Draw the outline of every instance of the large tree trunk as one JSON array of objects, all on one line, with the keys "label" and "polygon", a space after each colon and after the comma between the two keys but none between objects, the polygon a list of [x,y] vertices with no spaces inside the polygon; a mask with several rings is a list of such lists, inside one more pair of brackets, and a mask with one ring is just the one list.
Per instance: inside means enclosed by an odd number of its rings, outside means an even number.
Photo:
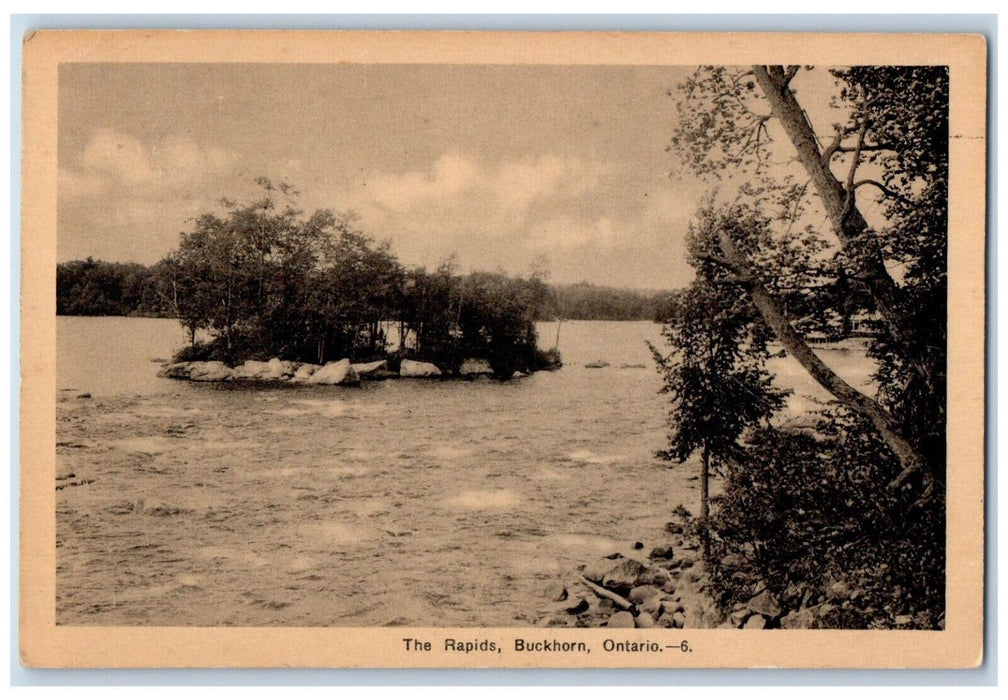
[{"label": "large tree trunk", "polygon": [[870,421],[899,460],[903,471],[891,483],[891,487],[896,487],[912,474],[923,470],[926,462],[913,446],[901,433],[895,422],[878,402],[854,388],[835,373],[816,355],[790,323],[776,300],[759,280],[744,254],[740,252],[728,234],[723,231],[719,234],[720,246],[726,262],[738,275],[740,283],[745,285],[756,308],[790,355],[822,386],[842,403]]},{"label": "large tree trunk", "polygon": [[[885,268],[881,254],[866,221],[856,206],[853,185],[849,189],[835,177],[830,167],[830,155],[820,150],[815,133],[804,111],[789,87],[790,76],[783,66],[753,66],[755,77],[767,99],[773,114],[780,122],[797,152],[797,156],[810,178],[824,206],[834,232],[842,247],[857,268],[856,275],[875,301],[878,310],[893,336],[906,350],[907,357],[932,387],[934,370],[921,351],[921,344],[916,339],[917,333],[905,314],[901,291]],[[852,154],[855,169],[860,155],[860,143]]]}]

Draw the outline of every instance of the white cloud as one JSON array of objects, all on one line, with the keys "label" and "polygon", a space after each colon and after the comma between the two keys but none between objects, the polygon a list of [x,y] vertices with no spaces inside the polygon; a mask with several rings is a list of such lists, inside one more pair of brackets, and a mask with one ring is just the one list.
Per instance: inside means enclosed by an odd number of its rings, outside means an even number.
[{"label": "white cloud", "polygon": [[436,210],[443,212],[467,210],[476,215],[473,223],[484,229],[508,228],[525,217],[536,200],[578,197],[598,187],[600,178],[606,168],[600,164],[575,158],[546,154],[537,157],[512,160],[497,164],[483,162],[465,154],[445,153],[426,171],[409,171],[399,174],[376,174],[368,178],[366,198],[377,207],[399,213]]},{"label": "white cloud", "polygon": [[146,182],[154,178],[149,154],[141,142],[132,136],[107,130],[103,130],[94,134],[85,147],[80,159],[81,170],[86,173],[99,174],[118,179],[128,184]]},{"label": "white cloud", "polygon": [[61,168],[59,183],[61,197],[74,198],[94,196],[114,188],[123,189],[136,196],[161,196],[170,192],[177,192],[207,183],[230,172],[236,161],[236,155],[216,146],[205,147],[186,137],[170,136],[159,143],[148,145],[128,134],[109,130],[100,130],[95,132],[77,157],[68,159],[73,165]]},{"label": "white cloud", "polygon": [[405,211],[415,207],[430,206],[445,206],[451,198],[457,197],[478,182],[480,175],[477,165],[467,157],[458,154],[448,153],[440,157],[429,172],[410,171],[400,174],[378,174],[369,179],[368,190],[370,199],[379,206],[396,211]]}]

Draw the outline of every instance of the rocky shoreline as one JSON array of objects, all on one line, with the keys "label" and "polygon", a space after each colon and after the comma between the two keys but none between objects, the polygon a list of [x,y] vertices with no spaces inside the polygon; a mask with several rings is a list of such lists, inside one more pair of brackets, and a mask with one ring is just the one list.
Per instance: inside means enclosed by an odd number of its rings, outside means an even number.
[{"label": "rocky shoreline", "polygon": [[[352,363],[347,358],[322,365],[286,361],[274,358],[266,362],[249,360],[232,367],[220,361],[199,361],[168,363],[163,365],[157,376],[173,379],[201,382],[229,382],[233,381],[352,386],[359,385],[363,379],[418,378],[436,378],[445,376],[441,369],[431,363],[405,359],[398,362],[398,368],[393,369],[386,360],[363,363]],[[469,359],[462,363],[460,374],[463,379],[494,375],[490,365],[484,360]]]},{"label": "rocky shoreline", "polygon": [[686,527],[680,519],[668,523],[662,543],[654,545],[646,555],[643,542],[636,542],[631,553],[615,552],[594,562],[579,567],[577,578],[565,585],[559,584],[546,593],[557,606],[556,610],[539,623],[546,626],[632,628],[705,628],[721,626],[722,618],[716,605],[705,590],[707,578],[698,543],[687,535]]},{"label": "rocky shoreline", "polygon": [[655,545],[646,556],[643,542],[635,543],[632,554],[615,552],[595,562],[578,567],[578,576],[566,585],[557,584],[545,593],[558,608],[538,623],[545,626],[577,627],[658,628],[803,629],[816,627],[837,602],[806,600],[797,610],[786,610],[769,590],[762,590],[746,602],[734,605],[730,611],[722,610],[710,595],[710,580],[697,540],[692,534],[692,518],[682,510],[666,526],[662,543]]}]

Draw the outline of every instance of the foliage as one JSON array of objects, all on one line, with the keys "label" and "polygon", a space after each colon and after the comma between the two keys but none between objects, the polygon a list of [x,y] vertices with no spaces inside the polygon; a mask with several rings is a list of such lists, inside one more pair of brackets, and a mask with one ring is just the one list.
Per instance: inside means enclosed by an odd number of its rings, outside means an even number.
[{"label": "foliage", "polygon": [[[899,465],[880,439],[847,410],[826,411],[815,434],[769,428],[756,430],[749,436],[745,460],[730,467],[724,494],[714,497],[710,566],[714,590],[721,592],[721,602],[727,609],[766,588],[790,611],[827,602],[831,605],[820,624],[848,628],[908,626],[934,628],[944,613],[944,586],[934,584],[944,579],[943,561],[931,553],[944,547],[944,520],[940,512],[930,511],[924,520],[906,517],[897,493],[877,487],[899,472]],[[913,617],[896,619],[911,612]]]},{"label": "foliage", "polygon": [[[219,359],[231,364],[248,359],[282,359],[322,363],[345,357],[357,361],[388,357],[394,362],[404,357],[434,362],[449,374],[457,373],[465,358],[485,358],[500,379],[547,367],[560,360],[537,350],[534,313],[545,305],[550,291],[538,277],[523,279],[488,273],[456,274],[450,259],[430,274],[422,268],[406,271],[392,253],[388,242],[376,242],[357,229],[354,216],[321,210],[307,216],[296,207],[294,189],[260,177],[261,196],[243,205],[223,199],[223,213],[203,213],[181,237],[179,247],[163,259],[150,275],[157,292],[190,333],[191,346],[179,358]],[[393,331],[397,329],[400,348],[392,355]],[[206,331],[210,340],[197,344],[197,331]]]},{"label": "foliage", "polygon": [[[124,271],[117,276],[125,276],[126,267],[145,277],[145,285],[152,287],[140,297],[129,295],[120,298],[119,304],[95,303],[82,293],[79,282],[80,270],[86,261],[75,261],[59,264],[58,269],[65,279],[78,279],[78,284],[59,283],[57,290],[58,307],[60,315],[152,315],[187,319],[186,326],[201,327],[206,324],[198,308],[184,306],[194,297],[178,298],[173,282],[184,281],[185,288],[192,288],[200,282],[193,269],[180,269],[176,251],[155,265],[145,266],[135,263],[108,263],[92,261],[95,265],[120,265]],[[531,312],[535,321],[567,320],[652,321],[661,322],[665,315],[664,307],[670,298],[668,292],[648,292],[597,285],[584,282],[562,285],[548,284],[541,278],[534,276],[526,279],[534,305]],[[405,302],[403,289],[391,289],[394,303],[400,305]],[[416,280],[408,270],[400,281],[405,284],[415,284]]]},{"label": "foliage", "polygon": [[172,314],[169,305],[159,296],[157,286],[157,271],[135,263],[113,263],[94,260],[90,257],[85,260],[69,261],[58,265],[56,273],[56,291],[57,313],[61,315],[132,315],[155,316]]},{"label": "foliage", "polygon": [[[938,626],[944,610],[944,530],[948,75],[943,67],[862,67],[824,72],[798,66],[703,67],[678,89],[680,122],[670,148],[697,174],[733,184],[729,209],[760,214],[758,232],[720,224],[722,237],[697,264],[722,268],[725,288],[743,292],[811,376],[837,397],[838,405],[812,435],[761,427],[744,445],[745,457],[731,463],[712,523],[712,559],[720,592],[727,602],[741,601],[764,585],[792,607],[845,590],[824,623],[845,626]],[[814,331],[841,335],[849,330],[851,316],[867,311],[879,318],[867,350],[877,364],[878,395],[869,396],[846,385],[818,360],[801,337]],[[821,99],[832,81],[833,133],[817,132],[799,98]],[[698,299],[696,316],[717,319]],[[729,311],[736,304],[730,293],[719,308]]]},{"label": "foliage", "polygon": [[662,334],[672,351],[668,356],[652,346],[652,352],[664,380],[662,392],[668,394],[670,403],[669,424],[671,429],[668,448],[659,453],[663,458],[681,463],[697,452],[701,452],[701,520],[708,516],[708,476],[711,469],[716,472],[742,455],[737,442],[746,430],[768,420],[783,404],[784,392],[773,387],[765,365],[768,355],[766,347],[770,333],[740,286],[728,278],[723,268],[709,263],[705,258],[719,229],[728,225],[757,231],[760,221],[752,219],[727,222],[717,213],[707,208],[691,228],[687,241],[691,263],[697,270],[697,276],[690,286],[672,296]]},{"label": "foliage", "polygon": [[622,321],[651,320],[660,321],[662,316],[661,308],[668,298],[668,292],[647,292],[609,287],[580,282],[575,284],[555,285],[548,289],[542,305],[537,311],[536,316],[538,320],[570,319],[583,320],[609,320]]}]

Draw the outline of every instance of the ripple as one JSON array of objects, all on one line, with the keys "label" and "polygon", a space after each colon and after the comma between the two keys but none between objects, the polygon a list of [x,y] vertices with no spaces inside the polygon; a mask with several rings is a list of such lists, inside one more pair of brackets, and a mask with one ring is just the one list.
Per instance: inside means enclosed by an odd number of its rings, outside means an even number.
[{"label": "ripple", "polygon": [[508,509],[517,506],[520,500],[517,494],[509,490],[469,490],[461,493],[446,500],[445,504],[451,507],[471,510],[490,509]]}]

